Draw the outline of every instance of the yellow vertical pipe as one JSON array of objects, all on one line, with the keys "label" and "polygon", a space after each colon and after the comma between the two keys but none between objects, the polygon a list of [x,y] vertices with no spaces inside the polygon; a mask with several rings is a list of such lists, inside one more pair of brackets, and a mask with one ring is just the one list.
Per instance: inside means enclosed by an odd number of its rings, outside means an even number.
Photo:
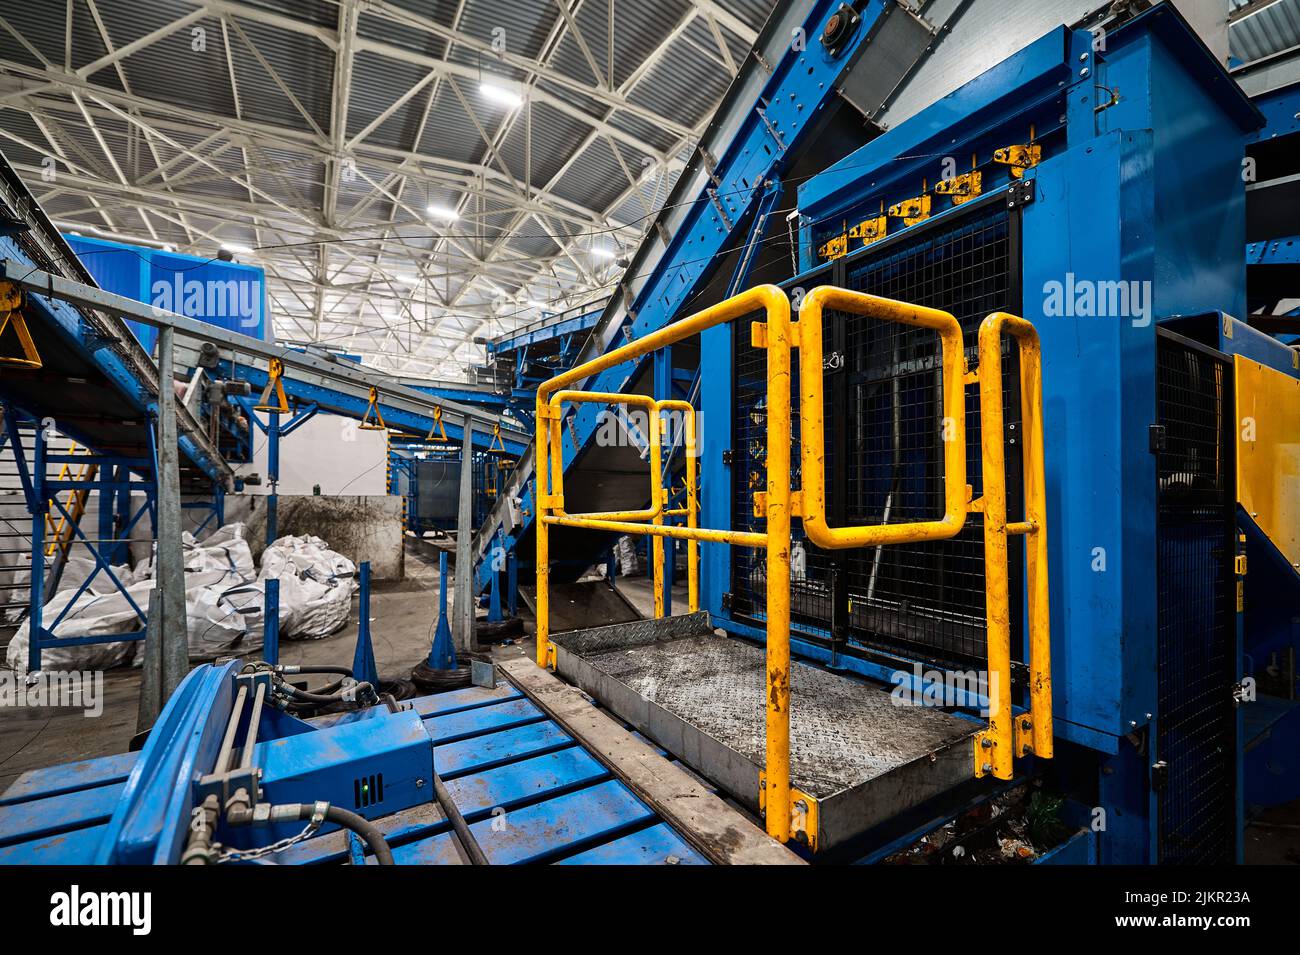
[{"label": "yellow vertical pipe", "polygon": [[[684,418],[684,426],[687,430],[685,438],[686,466],[686,487],[688,518],[688,527],[694,529],[698,527],[699,509],[697,468],[696,427],[696,418],[694,409],[688,405]],[[688,543],[688,608],[691,613],[699,611],[699,542],[691,539]]]},{"label": "yellow vertical pipe", "polygon": [[[649,439],[654,499],[651,503],[656,512],[652,520],[653,525],[664,525],[662,512],[667,503],[662,484],[661,435],[664,422],[657,403],[650,410],[647,425]],[[665,616],[664,585],[664,539],[655,535],[650,541],[653,571],[653,607],[655,620]]]},{"label": "yellow vertical pipe", "polygon": [[1030,645],[1030,703],[1034,754],[1041,758],[1052,758],[1054,751],[1053,736],[1047,525],[1045,494],[1044,437],[1041,384],[1041,348],[1036,331],[1029,322],[1010,316],[1002,316],[1006,329],[1015,335],[1020,347],[1021,396],[1024,438],[1023,461],[1024,472],[1025,518],[1033,527],[1026,540],[1028,613]]},{"label": "yellow vertical pipe", "polygon": [[1002,401],[1002,380],[999,342],[994,338],[991,349],[981,347],[979,369],[983,479],[983,529],[985,548],[985,573],[988,671],[989,725],[983,740],[992,744],[976,757],[981,763],[990,765],[992,774],[998,779],[1011,779],[1013,774],[1014,746],[1012,719],[1010,667],[1011,659],[1004,441],[1005,437]]},{"label": "yellow vertical pipe", "polygon": [[[549,652],[549,526],[543,518],[550,512],[545,503],[548,496],[548,472],[549,458],[547,406],[543,393],[539,390],[535,411],[535,442],[537,465],[535,479],[535,501],[536,511],[535,530],[536,600],[536,662],[539,667],[547,667]],[[468,441],[462,444],[462,466],[466,466],[465,458],[472,462],[473,450]]]},{"label": "yellow vertical pipe", "polygon": [[767,683],[766,705],[765,818],[767,834],[784,843],[791,837],[790,750],[790,640],[790,557],[791,535],[790,492],[791,412],[791,325],[788,299],[771,302],[767,316],[767,388],[768,410],[767,433],[767,563],[766,568],[767,628],[766,655]]}]

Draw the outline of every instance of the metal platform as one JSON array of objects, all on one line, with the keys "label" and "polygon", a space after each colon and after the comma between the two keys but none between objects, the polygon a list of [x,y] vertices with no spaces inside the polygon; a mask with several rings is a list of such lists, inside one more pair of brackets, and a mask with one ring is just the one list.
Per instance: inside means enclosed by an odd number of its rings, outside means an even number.
[{"label": "metal platform", "polygon": [[[433,744],[435,764],[447,788],[491,863],[708,864],[704,858],[588,751],[514,687],[505,684],[495,689],[470,688],[411,700]],[[0,864],[90,864],[96,861],[113,815],[140,755],[130,753],[24,773],[0,798]],[[449,824],[435,803],[425,803],[375,819],[391,845],[397,865],[465,864]],[[312,838],[271,858],[283,864],[342,863],[350,857],[347,837],[337,831]],[[319,727],[386,718],[381,707],[342,716],[323,717],[314,721]]]},{"label": "metal platform", "polygon": [[[715,634],[707,613],[701,613],[554,635],[558,672],[745,804],[756,809],[765,750],[765,653],[761,646]],[[982,724],[929,707],[900,705],[884,690],[799,662],[791,671],[791,784],[818,800],[818,848],[823,851],[972,778],[972,738]]]}]

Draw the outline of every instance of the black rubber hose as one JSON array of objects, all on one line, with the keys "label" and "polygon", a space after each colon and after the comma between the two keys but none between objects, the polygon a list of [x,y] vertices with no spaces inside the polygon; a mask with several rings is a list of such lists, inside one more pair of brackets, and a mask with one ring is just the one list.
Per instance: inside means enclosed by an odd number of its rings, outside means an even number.
[{"label": "black rubber hose", "polygon": [[[394,865],[393,856],[385,838],[375,825],[358,814],[340,808],[331,804],[326,811],[326,819],[352,831],[366,843],[379,865]],[[315,807],[311,804],[300,804],[299,809],[299,820],[308,820],[312,817]]]},{"label": "black rubber hose", "polygon": [[351,678],[353,674],[350,668],[338,665],[293,665],[280,668],[277,672],[282,675],[291,675],[304,674],[308,675],[321,674],[333,674]]},{"label": "black rubber hose", "polygon": [[433,777],[435,794],[453,829],[470,858],[473,865],[490,865],[489,861],[439,776],[434,772]]},{"label": "black rubber hose", "polygon": [[287,683],[280,684],[279,688],[296,701],[319,704],[328,704],[342,701],[344,693],[351,691],[358,701],[363,698],[363,694],[367,692],[377,700],[379,696],[369,682],[361,682],[329,695],[318,694],[299,689]]}]

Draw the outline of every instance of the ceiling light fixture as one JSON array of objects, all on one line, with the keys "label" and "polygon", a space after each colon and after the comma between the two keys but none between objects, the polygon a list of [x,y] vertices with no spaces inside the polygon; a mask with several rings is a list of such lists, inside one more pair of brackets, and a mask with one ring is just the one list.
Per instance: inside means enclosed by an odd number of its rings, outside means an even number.
[{"label": "ceiling light fixture", "polygon": [[512,90],[502,86],[483,81],[480,85],[480,92],[485,98],[510,108],[518,107],[523,101],[521,96]]}]

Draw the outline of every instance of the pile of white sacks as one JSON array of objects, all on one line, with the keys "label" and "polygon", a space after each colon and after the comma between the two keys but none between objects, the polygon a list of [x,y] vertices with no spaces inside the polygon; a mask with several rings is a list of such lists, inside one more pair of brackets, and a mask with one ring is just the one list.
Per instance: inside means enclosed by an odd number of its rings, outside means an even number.
[{"label": "pile of white sacks", "polygon": [[[255,658],[262,650],[265,580],[279,579],[279,632],[282,639],[320,639],[345,626],[356,581],[356,566],[316,536],[286,536],[278,539],[263,551],[260,572],[255,566],[243,523],[222,526],[200,542],[187,532],[183,536],[189,653],[194,662],[235,655]],[[48,630],[62,614],[54,636],[123,634],[140,628],[131,603],[102,569],[91,581],[90,587],[78,594],[95,565],[90,558],[75,557],[68,559],[57,591],[44,606],[43,624]],[[141,661],[137,641],[43,649],[42,667],[59,670],[99,670]],[[113,572],[142,612],[146,611],[154,581],[152,559],[134,567],[113,567]],[[26,672],[29,624],[24,622],[7,647],[7,664],[20,673]]]}]

